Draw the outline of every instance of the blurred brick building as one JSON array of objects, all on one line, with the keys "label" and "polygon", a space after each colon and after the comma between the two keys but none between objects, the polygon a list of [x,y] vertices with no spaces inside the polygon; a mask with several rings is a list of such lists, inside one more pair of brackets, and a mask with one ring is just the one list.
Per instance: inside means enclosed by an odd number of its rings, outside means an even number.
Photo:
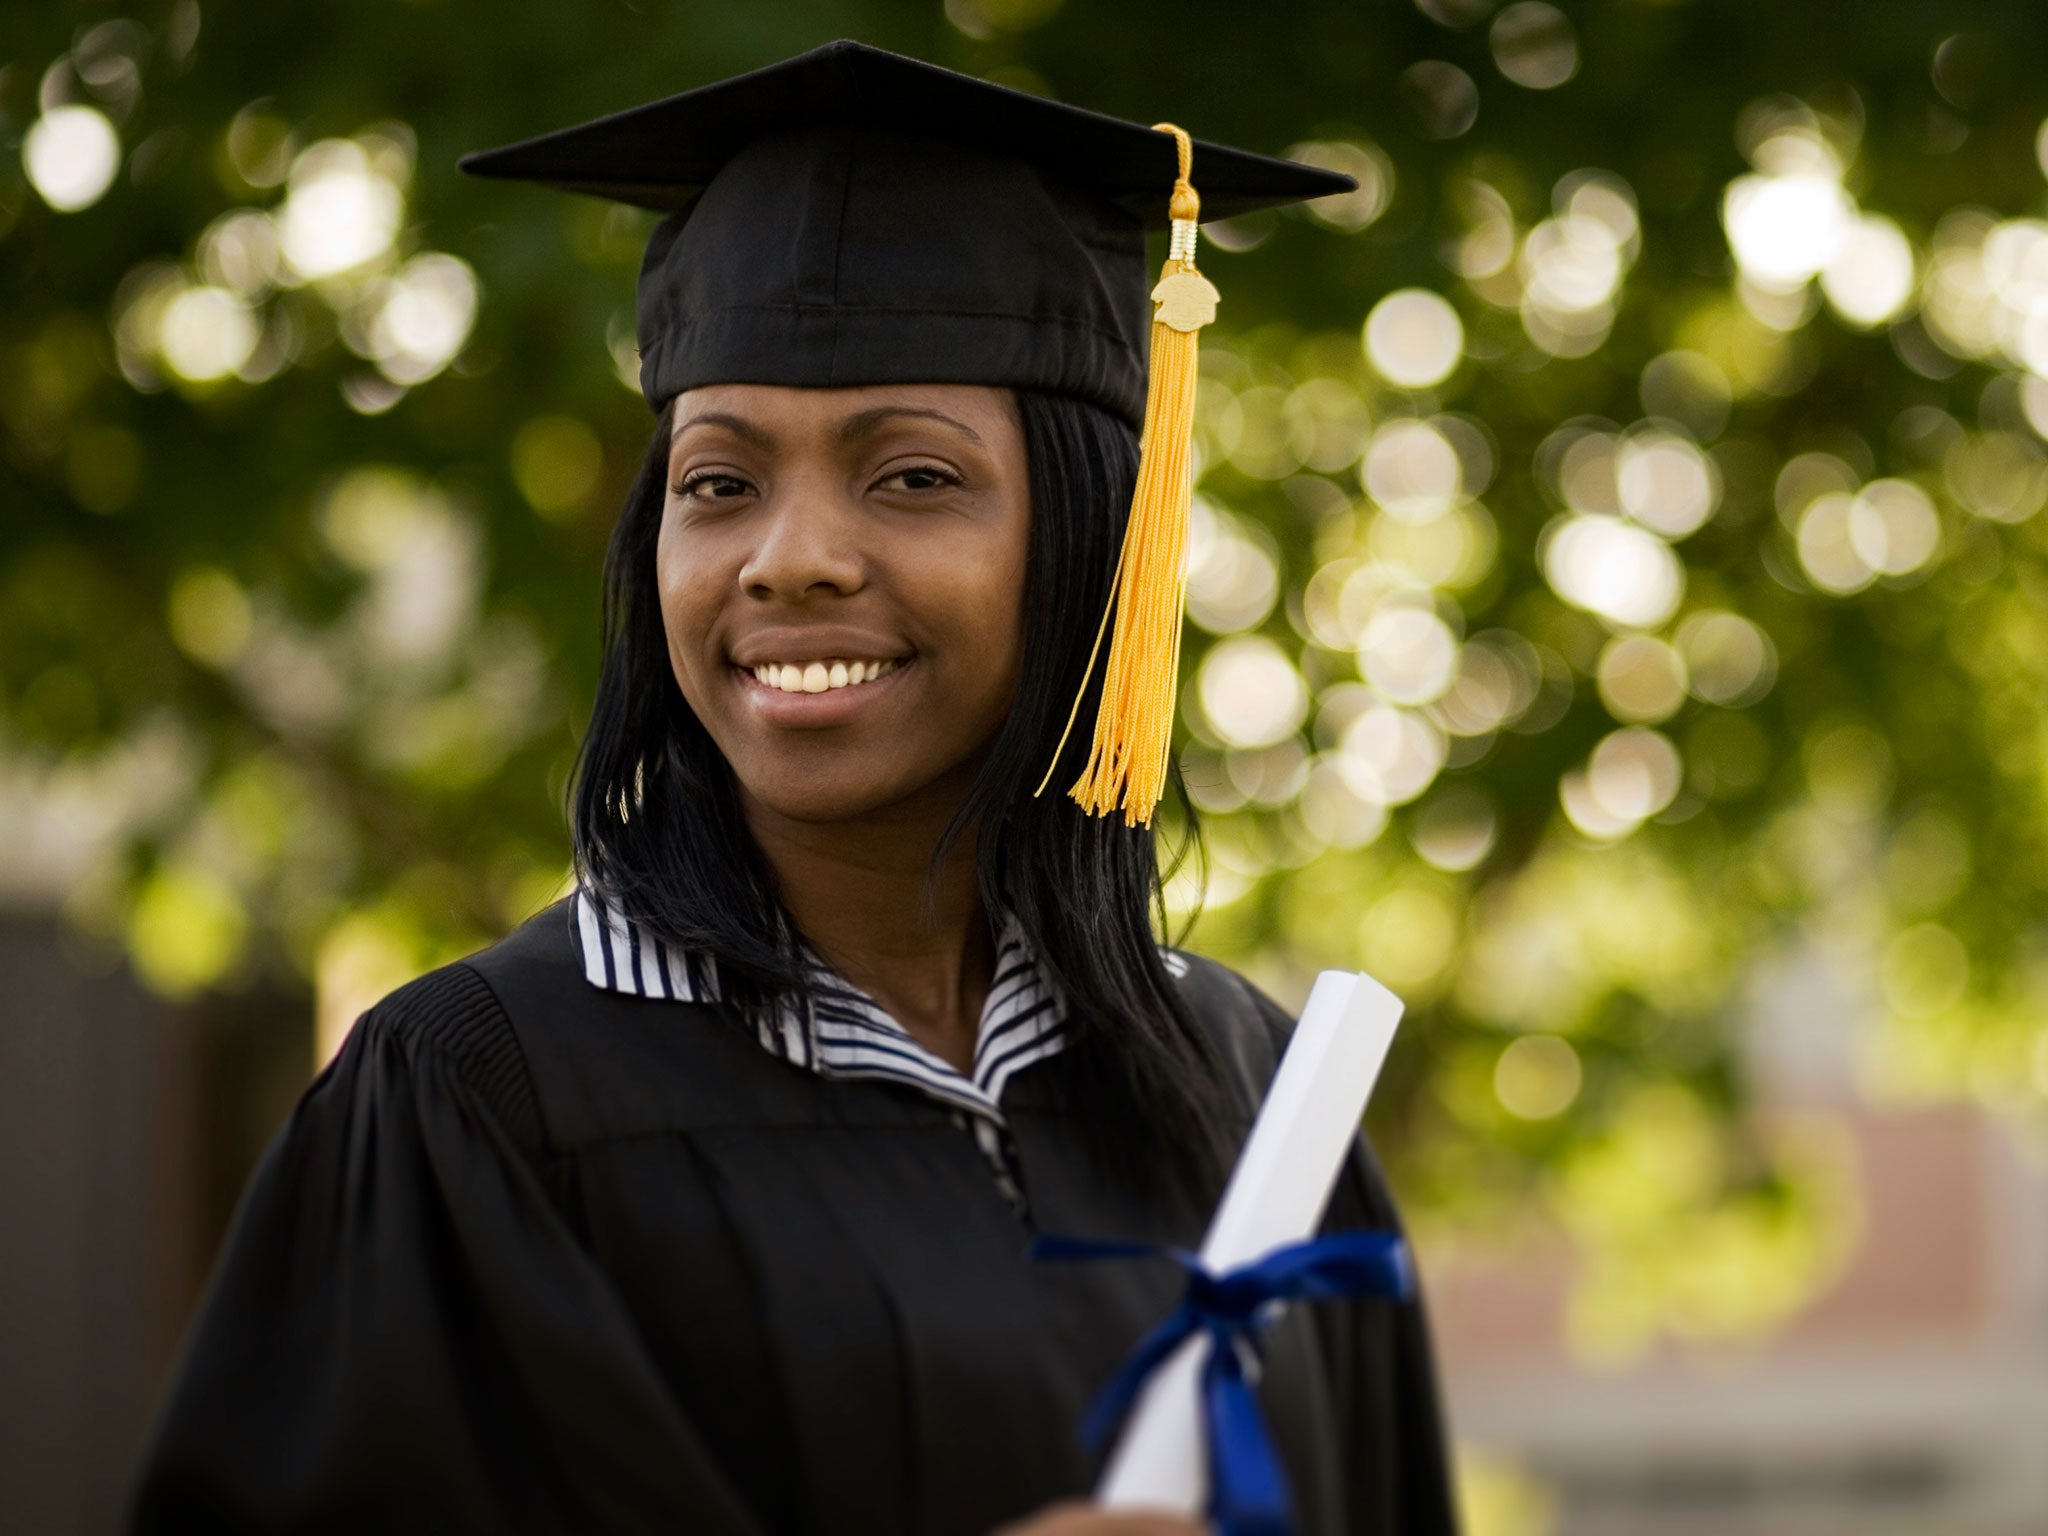
[{"label": "blurred brick building", "polygon": [[1536,1527],[1562,1536],[2038,1536],[2048,1529],[2048,1170],[1984,1112],[1965,1106],[1872,1110],[1851,1092],[1860,1003],[1825,959],[1807,954],[1760,986],[1751,1053],[1760,1078],[1780,1103],[1830,1111],[1849,1130],[1864,1204],[1860,1232],[1845,1272],[1786,1328],[1752,1345],[1705,1351],[1666,1349],[1629,1368],[1605,1373],[1573,1361],[1561,1341],[1568,1258],[1560,1251],[1457,1261],[1432,1273],[1435,1322],[1460,1438],[1509,1457],[1550,1488],[1552,1507]]}]

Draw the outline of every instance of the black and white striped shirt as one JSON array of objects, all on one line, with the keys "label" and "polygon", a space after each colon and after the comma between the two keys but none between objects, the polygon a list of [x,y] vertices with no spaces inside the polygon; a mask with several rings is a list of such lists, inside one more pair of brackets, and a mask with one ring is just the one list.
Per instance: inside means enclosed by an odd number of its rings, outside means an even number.
[{"label": "black and white striped shirt", "polygon": [[[828,1077],[888,1080],[909,1087],[945,1104],[957,1124],[973,1136],[1003,1195],[1022,1216],[1026,1212],[1013,1147],[1001,1106],[1002,1088],[1017,1071],[1057,1053],[1066,1041],[1068,1012],[1060,987],[1038,958],[1015,917],[1004,914],[998,938],[994,977],[980,1018],[971,1073],[965,1075],[914,1039],[883,1007],[804,945],[816,1005],[807,1016],[788,996],[755,1013],[754,1026],[763,1047],[789,1063]],[[680,950],[609,907],[593,892],[579,887],[573,902],[574,930],[586,980],[599,988],[658,999],[713,1002],[722,1000],[714,956]],[[1178,956],[1168,953],[1169,966],[1183,968]]]}]

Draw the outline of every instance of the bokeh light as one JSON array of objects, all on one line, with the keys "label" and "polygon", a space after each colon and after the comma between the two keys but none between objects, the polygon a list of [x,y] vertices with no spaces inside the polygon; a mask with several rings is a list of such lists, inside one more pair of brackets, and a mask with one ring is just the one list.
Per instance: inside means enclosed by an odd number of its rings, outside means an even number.
[{"label": "bokeh light", "polygon": [[1940,520],[1927,493],[1911,481],[1889,478],[1871,482],[1856,493],[1848,511],[1847,539],[1856,559],[1881,576],[1904,577],[1918,570],[1934,557],[1940,544]]},{"label": "bokeh light", "polygon": [[1628,836],[1644,821],[1670,807],[1683,782],[1683,763],[1670,738],[1655,730],[1632,726],[1612,732],[1597,744],[1584,768],[1566,775],[1560,784],[1560,799],[1568,819],[1584,835],[1604,842]]},{"label": "bokeh light", "polygon": [[1427,993],[1455,954],[1459,917],[1439,893],[1424,887],[1404,885],[1378,898],[1367,910],[1360,926],[1361,959],[1373,976],[1412,998]]},{"label": "bokeh light", "polygon": [[297,278],[308,280],[323,278],[361,266],[386,252],[395,237],[403,206],[402,191],[375,168],[365,147],[351,140],[326,139],[308,147],[291,164],[287,196],[277,217],[280,252]]},{"label": "bokeh light", "polygon": [[1646,362],[1640,374],[1639,397],[1645,415],[1667,419],[1686,428],[1696,440],[1705,441],[1717,436],[1726,425],[1732,401],[1732,389],[1726,372],[1712,359],[1699,352],[1681,348],[1664,352]]},{"label": "bokeh light", "polygon": [[1542,692],[1544,668],[1538,651],[1524,636],[1508,630],[1488,630],[1471,637],[1460,651],[1458,676],[1435,706],[1435,714],[1446,730],[1463,737],[1482,737],[1512,725],[1535,705]]},{"label": "bokeh light", "polygon": [[204,286],[185,289],[169,300],[162,312],[158,341],[164,361],[176,373],[189,380],[203,382],[221,378],[239,369],[255,350],[259,327],[246,303],[239,295],[224,289]]},{"label": "bokeh light", "polygon": [[1380,608],[1367,625],[1359,645],[1358,658],[1361,674],[1378,695],[1394,703],[1414,706],[1434,701],[1448,688],[1456,674],[1459,650],[1457,637],[1434,610],[1406,604],[1390,604]]},{"label": "bokeh light", "polygon": [[1272,612],[1280,593],[1280,577],[1276,560],[1266,543],[1253,535],[1244,523],[1198,499],[1192,507],[1188,560],[1187,610],[1193,621],[1214,634],[1226,635],[1257,627]]},{"label": "bokeh light", "polygon": [[1632,518],[1668,538],[1682,538],[1696,531],[1713,512],[1720,496],[1719,475],[1711,460],[1689,439],[1664,430],[1647,429],[1629,434],[1620,444],[1615,457],[1616,494],[1620,505]]},{"label": "bokeh light", "polygon": [[1381,834],[1388,823],[1388,808],[1373,784],[1336,754],[1322,753],[1312,762],[1301,796],[1301,813],[1305,824],[1327,847],[1348,852],[1371,845]]},{"label": "bokeh light", "polygon": [[1954,932],[1937,922],[1923,922],[1890,937],[1883,950],[1879,979],[1885,1002],[1894,1011],[1908,1017],[1937,1017],[1956,1005],[1966,993],[1970,975],[1968,953]]},{"label": "bokeh light", "polygon": [[1822,290],[1838,314],[1853,324],[1867,328],[1887,322],[1905,308],[1915,289],[1915,258],[1909,242],[1894,222],[1879,215],[1864,214],[1849,224],[1840,241],[1819,272]]},{"label": "bokeh light", "polygon": [[1500,11],[1489,29],[1489,42],[1497,66],[1506,78],[1530,90],[1548,90],[1563,85],[1576,74],[1579,62],[1578,38],[1564,12],[1539,0],[1517,0]]},{"label": "bokeh light", "polygon": [[1725,707],[1751,704],[1768,692],[1776,676],[1776,649],[1761,627],[1739,614],[1722,610],[1701,610],[1690,615],[1679,625],[1676,638],[1690,691],[1700,700]]},{"label": "bokeh light", "polygon": [[1686,702],[1688,678],[1686,664],[1679,650],[1651,636],[1629,635],[1612,640],[1602,651],[1596,667],[1597,688],[1604,706],[1618,721],[1654,724],[1669,718]]},{"label": "bokeh light", "polygon": [[603,446],[596,432],[581,420],[558,413],[532,419],[520,427],[513,439],[510,454],[513,479],[523,497],[542,517],[565,522],[579,511],[597,485],[603,469]]},{"label": "bokeh light", "polygon": [[1315,199],[1306,206],[1309,216],[1331,228],[1349,232],[1365,229],[1378,220],[1392,200],[1396,184],[1393,163],[1376,145],[1356,140],[1322,140],[1296,144],[1287,151],[1287,159],[1350,176],[1358,183],[1354,190]]},{"label": "bokeh light", "polygon": [[1409,389],[1431,388],[1447,379],[1457,365],[1463,349],[1464,334],[1461,320],[1448,301],[1428,289],[1411,288],[1394,291],[1378,301],[1368,315],[1363,334],[1365,352],[1373,367],[1390,383]]},{"label": "bokeh light", "polygon": [[1419,806],[1410,827],[1410,840],[1422,861],[1445,873],[1462,873],[1477,868],[1494,849],[1501,823],[1497,806],[1484,792],[1468,786],[1454,785],[1434,793]]},{"label": "bokeh light", "polygon": [[1851,524],[1856,502],[1848,492],[1830,492],[1813,499],[1799,515],[1796,548],[1800,565],[1809,579],[1824,592],[1846,596],[1861,590],[1875,580],[1880,571],[1863,556],[1851,536]]},{"label": "bokeh light", "polygon": [[101,111],[86,105],[57,106],[36,119],[22,139],[22,163],[29,183],[48,206],[59,212],[75,212],[96,204],[111,184],[120,162],[120,142],[113,125]]},{"label": "bokeh light", "polygon": [[389,662],[428,666],[444,663],[473,624],[481,577],[476,531],[469,519],[439,490],[415,476],[383,467],[366,466],[347,471],[328,491],[317,510],[317,523],[326,545],[336,556],[370,579],[351,612],[362,645]]},{"label": "bokeh light", "polygon": [[1511,1114],[1523,1120],[1550,1120],[1566,1112],[1578,1096],[1584,1076],[1579,1056],[1569,1042],[1554,1035],[1531,1035],[1510,1042],[1499,1055],[1494,1074],[1494,1089],[1502,1106]]},{"label": "bokeh light", "polygon": [[183,572],[171,587],[168,606],[169,632],[179,648],[194,659],[214,668],[224,667],[236,660],[248,645],[253,629],[251,604],[242,586],[228,572],[203,566]]},{"label": "bokeh light", "polygon": [[1255,635],[1223,640],[1208,652],[1199,671],[1198,690],[1204,718],[1224,743],[1236,747],[1258,747],[1273,744],[1297,732],[1308,714],[1309,700],[1306,685],[1292,661],[1271,640]]},{"label": "bokeh light", "polygon": [[248,301],[262,299],[279,280],[280,262],[276,226],[267,214],[251,209],[237,209],[221,215],[206,227],[196,244],[196,264],[206,283],[233,291]]},{"label": "bokeh light", "polygon": [[378,284],[364,303],[362,322],[352,328],[362,354],[374,359],[380,371],[395,384],[416,385],[438,373],[452,361],[470,333],[478,303],[477,280],[467,264],[452,256],[430,252],[412,258],[396,274]]},{"label": "bokeh light", "polygon": [[1725,189],[1720,210],[1728,241],[1744,277],[1766,290],[1797,288],[1821,273],[1835,258],[1854,223],[1855,206],[1841,184],[1842,165],[1829,147],[1816,133],[1788,131],[1770,137],[1750,154],[1758,172],[1738,177]]},{"label": "bokeh light", "polygon": [[1417,131],[1427,139],[1446,140],[1462,137],[1475,124],[1479,109],[1479,92],[1470,75],[1453,63],[1438,59],[1425,59],[1407,67],[1397,80],[1397,91]]},{"label": "bokeh light", "polygon": [[1606,340],[1613,323],[1623,279],[1640,250],[1640,227],[1633,193],[1625,182],[1605,171],[1584,168],[1560,179],[1553,191],[1553,214],[1530,228],[1522,240],[1517,267],[1521,285],[1518,302],[1524,331],[1543,352],[1562,357],[1588,356]]},{"label": "bokeh light", "polygon": [[190,865],[165,867],[152,875],[143,887],[129,917],[127,939],[130,956],[156,989],[172,997],[186,997],[220,981],[241,958],[250,935],[249,913],[230,885],[215,873]]},{"label": "bokeh light", "polygon": [[1363,794],[1387,805],[1403,805],[1421,795],[1434,780],[1445,762],[1445,745],[1441,734],[1421,715],[1387,704],[1375,704],[1362,711],[1343,733],[1339,760]]},{"label": "bokeh light", "polygon": [[1674,614],[1684,594],[1685,580],[1682,566],[1663,539],[1618,518],[1596,513],[1565,518],[1547,529],[1542,548],[1543,573],[1553,589],[1568,602],[1625,626],[1648,629],[1661,625]]},{"label": "bokeh light", "polygon": [[1371,439],[1363,459],[1362,480],[1368,495],[1391,517],[1406,523],[1426,523],[1456,505],[1464,490],[1464,470],[1457,451],[1443,431],[1431,422],[1410,418],[1396,418],[1383,424]]}]

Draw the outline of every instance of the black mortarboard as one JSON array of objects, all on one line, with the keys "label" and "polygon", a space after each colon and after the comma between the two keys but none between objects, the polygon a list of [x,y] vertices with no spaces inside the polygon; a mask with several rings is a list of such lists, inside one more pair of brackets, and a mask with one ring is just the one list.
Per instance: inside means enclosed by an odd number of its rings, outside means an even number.
[{"label": "black mortarboard", "polygon": [[[637,295],[642,388],[651,406],[700,383],[750,382],[821,386],[923,382],[990,383],[1071,391],[1141,420],[1148,307],[1144,230],[1164,227],[1175,173],[1175,141],[1154,129],[1027,94],[847,40],[768,67],[501,148],[465,155],[459,167],[480,176],[536,182],[668,212],[648,243]],[[1217,218],[1350,189],[1350,179],[1305,165],[1196,141],[1193,163],[1205,217]]]},{"label": "black mortarboard", "polygon": [[[1196,331],[1214,315],[1216,291],[1195,268],[1196,222],[1351,190],[1350,177],[1082,110],[845,40],[788,61],[462,160],[471,174],[540,183],[664,211],[643,257],[637,296],[642,390],[652,407],[695,385],[741,382],[805,387],[955,383],[1041,388],[1089,398],[1142,428],[1143,451],[1118,579],[1101,709],[1088,769],[1071,793],[1089,810],[1148,824],[1164,783],[1182,611]],[[1144,232],[1172,228],[1163,278],[1149,283]]]}]

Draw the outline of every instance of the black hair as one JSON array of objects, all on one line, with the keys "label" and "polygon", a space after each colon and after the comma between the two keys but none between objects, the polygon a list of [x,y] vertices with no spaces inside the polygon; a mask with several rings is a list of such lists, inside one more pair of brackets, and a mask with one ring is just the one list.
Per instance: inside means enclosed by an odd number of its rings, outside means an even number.
[{"label": "black hair", "polygon": [[[1214,1187],[1227,1158],[1228,1093],[1218,1052],[1183,1002],[1151,927],[1168,921],[1157,847],[1151,830],[1084,813],[1063,791],[1080,775],[1100,691],[1099,664],[1046,793],[1034,796],[1084,673],[1113,577],[1137,468],[1136,434],[1116,415],[1076,397],[1018,389],[1032,500],[1021,673],[1012,709],[931,857],[928,896],[951,849],[974,831],[978,882],[990,912],[1010,911],[1067,997],[1071,1035],[1049,1064],[1106,1172],[1140,1190]],[[654,553],[664,508],[673,400],[661,410],[654,438],[611,537],[603,572],[603,659],[590,721],[568,794],[576,876],[614,909],[680,947],[713,953],[726,996],[747,1006],[808,989],[794,928],[743,818],[733,771],[675,683],[659,606]],[[1185,832],[1174,853],[1176,867],[1198,836],[1175,768],[1171,779]]]}]

